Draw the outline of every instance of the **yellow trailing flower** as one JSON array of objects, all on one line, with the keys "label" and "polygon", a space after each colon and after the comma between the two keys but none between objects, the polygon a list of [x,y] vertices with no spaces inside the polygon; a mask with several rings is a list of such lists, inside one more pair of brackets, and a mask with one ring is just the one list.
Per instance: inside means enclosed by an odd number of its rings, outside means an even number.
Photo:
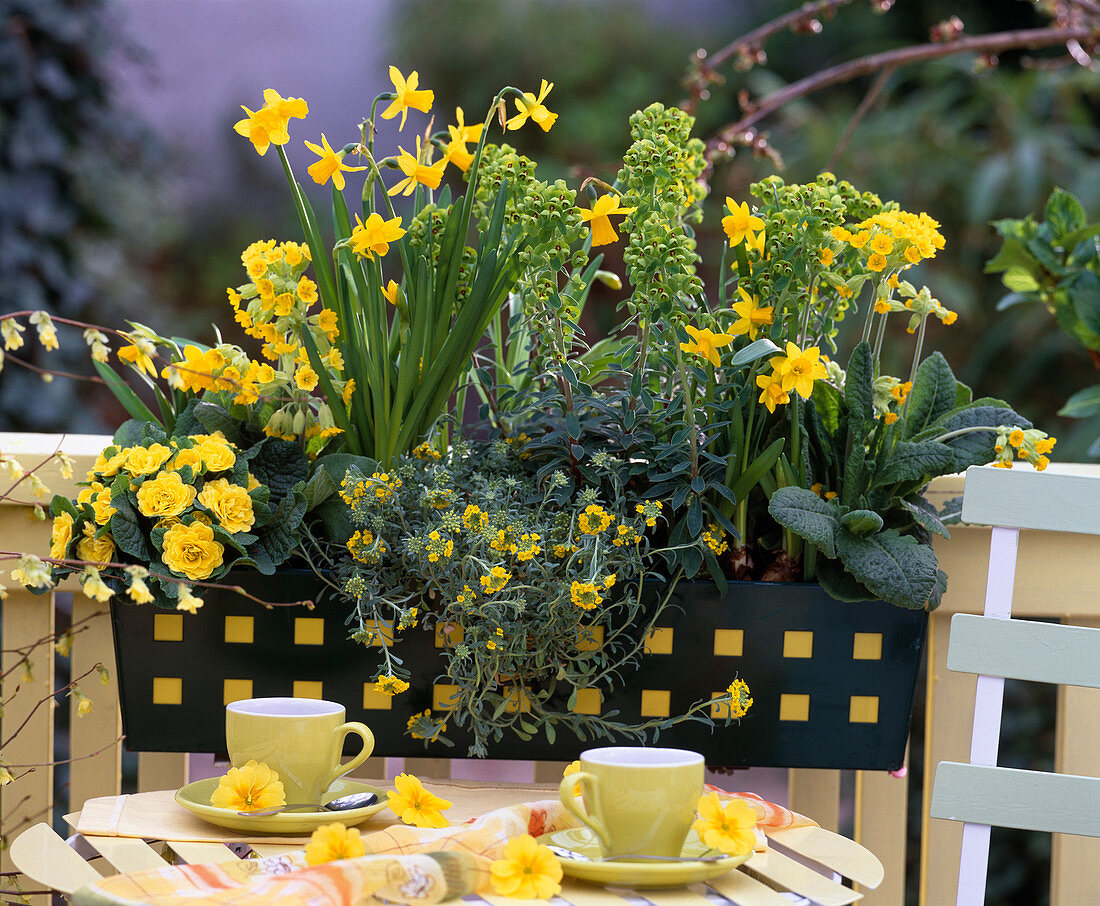
[{"label": "yellow trailing flower", "polygon": [[557,118],[557,114],[552,113],[544,106],[544,100],[553,88],[553,84],[542,78],[539,92],[537,96],[529,92],[523,92],[522,97],[514,99],[518,113],[506,121],[506,127],[510,130],[516,130],[522,127],[526,122],[530,118],[546,132],[550,130]]},{"label": "yellow trailing flower", "polygon": [[491,569],[489,573],[481,576],[479,581],[486,594],[495,594],[505,587],[513,575],[501,566],[496,566]]},{"label": "yellow trailing flower", "polygon": [[761,327],[769,325],[773,322],[773,316],[774,308],[770,306],[760,306],[757,297],[749,295],[743,287],[738,286],[737,291],[740,297],[740,301],[734,303],[730,308],[740,317],[728,329],[730,335],[737,336],[748,333],[750,340],[755,340]]},{"label": "yellow trailing flower", "polygon": [[491,884],[497,893],[507,897],[523,899],[548,899],[560,892],[563,873],[560,862],[547,846],[540,844],[528,833],[509,840],[504,849],[503,858],[490,863]]},{"label": "yellow trailing flower", "polygon": [[199,608],[203,606],[203,600],[194,595],[190,586],[181,583],[178,588],[177,610],[195,614]]},{"label": "yellow trailing flower", "polygon": [[331,179],[335,188],[342,191],[345,187],[345,180],[343,174],[347,172],[359,172],[368,168],[361,166],[350,166],[344,163],[343,156],[332,149],[327,140],[326,136],[322,133],[320,146],[307,140],[303,142],[309,150],[318,155],[320,159],[309,166],[307,172],[317,184],[325,184]]},{"label": "yellow trailing flower", "polygon": [[390,809],[406,824],[429,828],[441,828],[449,826],[448,820],[441,813],[452,807],[453,803],[429,792],[415,775],[403,773],[394,778],[395,790],[386,792]]},{"label": "yellow trailing flower", "polygon": [[402,693],[409,688],[409,683],[393,675],[380,675],[375,682],[374,691],[379,693],[391,696]]},{"label": "yellow trailing flower", "polygon": [[734,856],[748,855],[755,849],[757,816],[755,809],[744,799],[735,798],[724,803],[716,792],[710,792],[701,797],[698,806],[699,817],[692,826],[703,843],[710,848]]},{"label": "yellow trailing flower", "polygon": [[578,526],[582,533],[589,535],[597,535],[608,528],[614,519],[613,515],[609,513],[601,506],[591,503],[578,517]]},{"label": "yellow trailing flower", "polygon": [[104,583],[96,567],[87,567],[82,576],[82,592],[87,598],[102,602],[109,600],[114,592]]},{"label": "yellow trailing flower", "polygon": [[305,848],[306,863],[312,866],[342,859],[355,858],[365,855],[366,847],[361,835],[357,829],[349,828],[339,821],[317,827],[312,834],[309,842]]},{"label": "yellow trailing flower", "polygon": [[720,363],[718,348],[732,343],[735,337],[726,333],[717,334],[709,329],[698,329],[690,325],[685,325],[685,329],[692,338],[690,343],[680,343],[680,348],[686,352],[700,355],[707,359],[713,366],[718,367]]},{"label": "yellow trailing flower", "polygon": [[727,694],[732,696],[728,706],[731,719],[743,718],[753,704],[749,686],[744,680],[736,679],[727,687]]},{"label": "yellow trailing flower", "polygon": [[398,167],[406,176],[387,191],[390,196],[401,194],[407,196],[412,194],[418,185],[423,185],[433,190],[439,187],[447,162],[445,158],[431,164],[432,148],[431,144],[422,152],[420,136],[416,140],[416,152],[415,156],[402,148],[398,149],[400,154],[397,160]]},{"label": "yellow trailing flower", "polygon": [[352,250],[356,255],[370,259],[376,254],[383,258],[388,252],[390,243],[399,240],[406,232],[401,226],[400,215],[385,221],[378,213],[371,213],[364,224],[356,214],[357,227],[353,228],[350,238]]},{"label": "yellow trailing flower", "polygon": [[618,195],[605,194],[597,199],[591,209],[578,208],[582,221],[588,223],[591,230],[592,247],[616,242],[619,238],[614,229],[609,218],[611,214],[624,215],[632,213],[637,209],[632,207],[620,207]]},{"label": "yellow trailing flower", "polygon": [[399,131],[403,130],[406,120],[408,110],[413,109],[426,113],[430,111],[434,100],[434,94],[433,90],[418,89],[419,77],[418,72],[412,71],[406,80],[396,67],[391,65],[389,69],[389,76],[393,84],[396,96],[387,108],[380,116],[384,119],[392,119],[400,112],[401,116]]},{"label": "yellow trailing flower", "polygon": [[258,811],[286,804],[284,788],[278,774],[265,763],[250,760],[238,768],[230,768],[227,773],[220,778],[218,786],[211,795],[211,803],[214,807],[236,811]]},{"label": "yellow trailing flower", "polygon": [[723,218],[721,222],[731,247],[735,247],[744,241],[751,247],[757,242],[755,234],[765,229],[764,221],[759,217],[752,214],[746,202],[738,204],[731,198],[727,196],[726,203],[729,214]]},{"label": "yellow trailing flower", "polygon": [[588,582],[573,581],[570,590],[571,602],[577,607],[583,610],[593,610],[604,601],[599,592],[599,588],[594,583]]}]

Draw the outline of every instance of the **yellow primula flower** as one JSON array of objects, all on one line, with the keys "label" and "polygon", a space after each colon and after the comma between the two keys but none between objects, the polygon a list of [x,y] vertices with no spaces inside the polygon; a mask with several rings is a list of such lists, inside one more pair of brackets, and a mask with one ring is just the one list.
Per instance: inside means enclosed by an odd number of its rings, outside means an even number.
[{"label": "yellow primula flower", "polygon": [[390,196],[401,194],[407,196],[412,194],[418,185],[423,185],[433,190],[439,187],[446,164],[446,158],[442,159],[434,164],[430,163],[432,153],[430,144],[426,151],[422,151],[420,136],[416,140],[416,156],[399,147],[400,154],[397,160],[398,167],[406,176],[387,191]]},{"label": "yellow primula flower", "polygon": [[300,389],[306,391],[313,391],[317,386],[319,379],[318,375],[314,369],[308,364],[303,364],[295,371],[294,378],[296,386]]},{"label": "yellow primula flower", "polygon": [[429,112],[434,101],[434,92],[430,90],[418,89],[418,72],[412,71],[406,80],[397,68],[391,65],[389,69],[389,76],[393,84],[396,97],[381,115],[383,119],[391,119],[401,112],[401,120],[399,131],[403,130],[406,120],[408,109],[414,109],[425,113]]},{"label": "yellow primula flower", "polygon": [[[193,504],[197,493],[195,487],[184,483],[178,472],[172,471],[162,471],[157,476],[142,483],[137,492],[138,509],[141,515],[152,518],[179,516]],[[180,451],[180,455],[193,451]]]},{"label": "yellow primula flower", "polygon": [[405,823],[416,827],[441,828],[449,826],[448,820],[442,815],[442,811],[451,808],[453,803],[430,793],[416,776],[403,772],[394,779],[395,790],[386,792],[390,809]]},{"label": "yellow primula flower", "polygon": [[67,555],[68,549],[73,539],[74,519],[70,513],[62,511],[53,520],[51,531],[51,538],[50,557],[54,559],[64,559]]},{"label": "yellow primula flower", "polygon": [[334,187],[341,191],[345,188],[344,172],[355,172],[362,171],[368,168],[362,166],[356,167],[346,165],[343,160],[343,156],[332,149],[327,140],[326,136],[321,133],[321,147],[307,140],[303,142],[309,150],[318,155],[320,159],[309,166],[307,172],[317,184],[326,184],[331,177]]},{"label": "yellow primula flower", "polygon": [[761,218],[751,214],[746,202],[736,204],[731,197],[726,197],[726,203],[729,213],[722,221],[722,226],[728,238],[730,246],[734,247],[744,241],[751,246],[755,244],[756,240],[755,234],[764,230],[765,226],[764,222]]},{"label": "yellow primula flower", "polygon": [[720,363],[718,348],[732,343],[735,337],[729,334],[716,334],[708,329],[698,329],[690,325],[685,325],[686,330],[693,339],[688,343],[680,343],[680,348],[686,352],[700,355],[707,359],[713,366],[718,367]]},{"label": "yellow primula flower", "polygon": [[163,536],[161,561],[174,572],[186,576],[189,580],[198,581],[208,579],[223,563],[224,546],[214,539],[213,528],[200,522],[195,522],[190,525],[178,524],[168,529]]},{"label": "yellow primula flower", "polygon": [[758,816],[754,808],[745,799],[735,798],[724,803],[717,793],[711,791],[700,798],[698,806],[699,818],[691,825],[703,843],[710,848],[734,856],[748,855],[754,850],[756,843],[756,827]]},{"label": "yellow primula flower", "polygon": [[317,827],[312,834],[309,842],[305,848],[306,863],[312,866],[342,859],[355,858],[365,855],[366,847],[361,835],[357,829],[346,827],[342,822],[335,822]]},{"label": "yellow primula flower", "polygon": [[772,324],[774,307],[759,306],[757,297],[749,295],[743,287],[737,286],[737,292],[742,300],[731,305],[732,309],[740,317],[728,329],[730,334],[737,336],[747,333],[751,340],[755,340],[760,328]]},{"label": "yellow primula flower", "polygon": [[607,194],[598,198],[591,209],[578,208],[582,221],[589,223],[593,247],[618,241],[618,237],[609,219],[610,215],[617,214],[627,215],[634,212],[636,208],[619,207],[619,196]]},{"label": "yellow primula flower", "polygon": [[252,500],[246,488],[230,483],[228,479],[220,478],[206,483],[198,497],[198,502],[211,511],[221,527],[232,534],[250,531],[255,521]]},{"label": "yellow primula flower", "polygon": [[400,215],[385,221],[378,213],[371,213],[364,224],[356,214],[356,226],[352,231],[350,238],[352,249],[356,255],[370,259],[376,254],[383,258],[388,252],[390,243],[399,240],[406,232],[401,226]]},{"label": "yellow primula flower", "polygon": [[211,795],[211,803],[214,807],[235,811],[258,811],[286,804],[284,788],[277,772],[273,771],[266,763],[250,760],[238,768],[230,768],[228,772],[220,778],[218,786]]},{"label": "yellow primula flower", "polygon": [[215,349],[210,349],[203,352],[195,345],[186,345],[183,352],[184,360],[171,363],[162,369],[161,376],[167,380],[172,387],[187,391],[195,392],[211,388],[214,383],[214,374],[221,371],[225,364],[224,357]]},{"label": "yellow primula flower", "polygon": [[495,860],[490,864],[491,882],[496,893],[510,898],[547,900],[560,893],[563,871],[559,860],[547,846],[538,843],[532,835],[525,834],[511,839],[506,843],[502,859]]},{"label": "yellow primula flower", "polygon": [[557,118],[557,114],[551,113],[544,105],[545,98],[553,88],[553,84],[542,78],[538,97],[529,92],[523,92],[522,97],[515,99],[515,104],[519,113],[506,121],[506,127],[510,130],[518,130],[530,118],[545,131],[549,131]]},{"label": "yellow primula flower", "polygon": [[90,522],[86,522],[83,527],[83,536],[77,544],[77,558],[81,560],[101,566],[112,562],[115,554],[115,546],[112,536],[108,533],[96,539],[96,526]]}]

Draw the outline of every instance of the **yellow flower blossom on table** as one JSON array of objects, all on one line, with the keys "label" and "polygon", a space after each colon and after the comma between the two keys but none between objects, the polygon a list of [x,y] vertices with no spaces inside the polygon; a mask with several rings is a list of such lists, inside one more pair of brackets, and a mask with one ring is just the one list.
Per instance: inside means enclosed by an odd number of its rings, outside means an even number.
[{"label": "yellow flower blossom on table", "polygon": [[699,817],[692,826],[703,843],[710,848],[732,856],[746,855],[754,851],[756,840],[755,829],[758,817],[754,808],[744,799],[733,799],[724,803],[717,793],[711,792],[700,798],[698,806]]},{"label": "yellow flower blossom on table", "polygon": [[399,131],[403,130],[409,109],[414,109],[426,113],[430,111],[434,100],[434,91],[418,88],[419,80],[418,72],[412,71],[406,79],[395,66],[390,65],[389,70],[389,76],[393,84],[396,96],[381,115],[382,119],[392,119],[400,112],[401,116]]},{"label": "yellow flower blossom on table", "polygon": [[764,221],[759,217],[752,214],[746,202],[738,204],[731,198],[727,196],[726,203],[729,214],[723,218],[721,222],[731,247],[735,247],[743,241],[752,246],[755,242],[755,233],[763,231],[765,227]]},{"label": "yellow flower blossom on table", "polygon": [[548,847],[539,843],[528,833],[509,840],[505,846],[503,858],[492,862],[490,868],[492,886],[499,895],[522,899],[547,899],[561,892],[562,867],[558,859]]},{"label": "yellow flower blossom on table", "polygon": [[403,148],[398,149],[400,153],[396,163],[405,177],[387,191],[390,196],[401,194],[407,196],[412,194],[419,184],[433,190],[439,187],[447,161],[443,158],[435,163],[431,163],[431,146],[422,152],[420,136],[416,140],[416,155],[411,154]]},{"label": "yellow flower blossom on table", "polygon": [[448,820],[441,813],[452,807],[453,803],[429,792],[415,775],[403,773],[394,778],[395,790],[386,793],[390,809],[406,824],[428,828],[441,828],[449,826]]},{"label": "yellow flower blossom on table", "polygon": [[317,827],[312,834],[309,842],[305,848],[306,863],[312,866],[342,859],[355,858],[365,855],[366,847],[361,835],[357,829],[349,828],[339,821]]},{"label": "yellow flower blossom on table", "polygon": [[723,333],[717,334],[708,329],[698,329],[690,325],[685,325],[685,329],[692,338],[690,343],[680,343],[680,348],[686,352],[703,356],[716,368],[721,364],[718,349],[733,342],[735,337],[729,334]]},{"label": "yellow flower blossom on table", "polygon": [[760,306],[756,296],[750,296],[743,287],[738,286],[737,291],[740,297],[740,301],[734,303],[730,308],[740,317],[728,329],[730,335],[737,336],[748,333],[750,340],[755,340],[761,327],[769,325],[773,322],[773,316],[774,308],[770,306]]},{"label": "yellow flower blossom on table", "polygon": [[619,238],[609,219],[611,215],[626,215],[634,212],[637,208],[629,207],[620,207],[619,197],[609,194],[605,194],[597,199],[591,209],[579,208],[578,211],[583,222],[588,222],[591,231],[592,247],[616,242]]},{"label": "yellow flower blossom on table", "polygon": [[[581,771],[581,764],[579,760],[574,760],[563,769],[563,778],[570,775]],[[572,794],[574,797],[582,795],[582,789],[581,784],[578,783],[573,786]]]},{"label": "yellow flower blossom on table", "polygon": [[207,579],[223,564],[224,545],[215,540],[212,528],[200,522],[195,522],[190,525],[178,524],[168,529],[163,536],[161,561],[174,572],[185,576],[192,581],[199,581]]},{"label": "yellow flower blossom on table", "polygon": [[551,113],[544,105],[545,99],[554,86],[542,78],[539,92],[537,96],[529,92],[523,92],[522,97],[514,99],[518,113],[506,121],[506,128],[510,130],[518,130],[530,119],[540,126],[544,132],[548,132],[557,119],[557,114]]},{"label": "yellow flower blossom on table", "polygon": [[364,224],[356,214],[356,226],[352,231],[350,238],[352,250],[356,255],[370,259],[376,254],[383,258],[388,252],[390,243],[399,240],[406,232],[401,226],[400,215],[385,221],[378,213],[371,213]]},{"label": "yellow flower blossom on table", "polygon": [[821,360],[819,348],[815,346],[802,350],[795,343],[787,341],[785,355],[773,357],[769,362],[781,380],[782,390],[789,392],[794,389],[803,399],[810,399],[814,381],[827,377],[825,366]]},{"label": "yellow flower blossom on table", "polygon": [[220,778],[218,786],[211,795],[211,803],[214,807],[235,811],[258,811],[286,804],[284,788],[277,772],[273,771],[266,763],[250,760],[238,768],[230,768],[227,773]]},{"label": "yellow flower blossom on table", "polygon": [[316,183],[323,185],[331,179],[335,188],[341,191],[345,188],[344,172],[358,172],[368,169],[363,166],[350,166],[344,163],[343,156],[334,151],[328,142],[326,136],[322,133],[320,146],[305,139],[304,144],[309,150],[318,155],[320,159],[307,167],[307,172]]}]

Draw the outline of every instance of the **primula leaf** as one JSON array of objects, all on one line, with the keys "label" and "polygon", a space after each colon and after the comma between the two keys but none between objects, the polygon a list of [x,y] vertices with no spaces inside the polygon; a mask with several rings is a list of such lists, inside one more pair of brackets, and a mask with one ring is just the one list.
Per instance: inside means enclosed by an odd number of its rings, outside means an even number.
[{"label": "primula leaf", "polygon": [[173,438],[205,433],[204,427],[194,414],[194,410],[199,401],[193,397],[178,414],[173,430]]},{"label": "primula leaf", "polygon": [[918,524],[930,532],[938,534],[946,538],[950,537],[949,532],[935,507],[921,496],[918,495],[901,501],[901,506],[907,510]]},{"label": "primula leaf", "polygon": [[[946,435],[956,431],[973,428],[995,429],[999,426],[1018,427],[1029,430],[1033,424],[1016,413],[1002,401],[983,397],[968,406],[948,414],[927,429],[919,440]],[[981,430],[955,436],[943,441],[954,452],[954,461],[949,471],[962,471],[972,465],[985,465],[995,458],[995,448],[996,430]]]},{"label": "primula leaf", "polygon": [[873,420],[873,365],[870,345],[862,340],[854,349],[849,360],[845,383],[844,399],[851,422],[858,432],[865,430]]},{"label": "primula leaf", "polygon": [[249,551],[258,564],[264,555],[276,566],[288,559],[296,546],[298,539],[298,529],[306,510],[305,495],[301,486],[295,486],[282,500],[277,508],[269,525]]},{"label": "primula leaf", "polygon": [[912,481],[944,474],[950,471],[955,460],[955,452],[945,444],[928,441],[922,442],[901,441],[892,450],[884,466],[873,479],[873,486],[883,486],[903,482]]},{"label": "primula leaf", "polygon": [[835,506],[823,500],[807,489],[799,487],[778,488],[771,498],[768,508],[769,513],[779,524],[815,545],[830,559],[836,556],[835,540],[839,525],[837,521]]},{"label": "primula leaf", "polygon": [[308,477],[308,462],[300,447],[296,444],[274,438],[267,438],[248,451],[250,470],[257,480],[270,488],[274,500],[279,500],[295,485]]},{"label": "primula leaf", "polygon": [[853,506],[863,492],[864,468],[866,457],[866,449],[863,444],[857,442],[845,462],[843,478],[843,485],[840,491],[841,501],[845,506]]},{"label": "primula leaf", "polygon": [[920,545],[914,537],[901,535],[892,529],[862,538],[843,530],[838,532],[836,542],[838,556],[855,579],[881,600],[911,609],[924,609],[936,591],[938,566],[935,555],[930,545]]},{"label": "primula leaf", "polygon": [[310,511],[337,493],[338,489],[337,485],[327,471],[323,468],[317,468],[304,487],[307,511]]},{"label": "primula leaf", "polygon": [[156,558],[150,549],[144,530],[140,524],[138,516],[125,495],[112,495],[112,504],[116,509],[110,520],[111,533],[119,550],[140,562],[148,562]]},{"label": "primula leaf", "polygon": [[954,407],[956,403],[956,380],[949,365],[941,353],[937,351],[926,357],[917,370],[907,403],[906,426],[906,436],[910,438],[922,431],[937,419]]},{"label": "primula leaf", "polygon": [[217,404],[205,401],[198,401],[194,407],[193,412],[195,417],[210,434],[220,430],[228,441],[235,444],[239,443],[240,438],[239,434],[240,420],[233,418],[225,408]]},{"label": "primula leaf", "polygon": [[112,437],[113,444],[123,448],[132,446],[141,445],[142,441],[143,427],[146,423],[136,418],[132,418],[127,420],[121,424]]},{"label": "primula leaf", "polygon": [[1086,418],[1100,414],[1100,384],[1080,390],[1073,394],[1058,412],[1059,416],[1074,418]]},{"label": "primula leaf", "polygon": [[883,519],[879,514],[871,510],[861,509],[849,512],[840,517],[839,521],[842,528],[856,536],[863,537],[879,531],[883,525]]},{"label": "primula leaf", "polygon": [[852,603],[873,600],[877,597],[852,576],[845,568],[841,560],[820,558],[817,563],[816,578],[820,585],[830,596],[839,601]]}]

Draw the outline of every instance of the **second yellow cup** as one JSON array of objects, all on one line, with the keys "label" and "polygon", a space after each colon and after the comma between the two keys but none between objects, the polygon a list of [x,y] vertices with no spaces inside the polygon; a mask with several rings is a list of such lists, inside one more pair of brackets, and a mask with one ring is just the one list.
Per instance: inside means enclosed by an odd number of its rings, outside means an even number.
[{"label": "second yellow cup", "polygon": [[[593,831],[599,841],[604,856],[644,855],[679,856],[693,820],[704,782],[704,759],[701,754],[685,750],[653,747],[606,747],[582,752],[580,759],[581,771],[564,776],[560,786],[560,799],[566,808]],[[581,809],[573,792],[577,783],[581,786],[585,811]]]},{"label": "second yellow cup", "polygon": [[[374,736],[365,724],[345,721],[346,711],[342,704],[322,700],[272,697],[240,700],[226,706],[226,742],[231,764],[238,768],[250,760],[265,763],[280,775],[287,803],[318,803],[335,780],[362,764],[374,749]],[[340,763],[345,737],[351,732],[363,739],[363,749],[346,762]]]}]

